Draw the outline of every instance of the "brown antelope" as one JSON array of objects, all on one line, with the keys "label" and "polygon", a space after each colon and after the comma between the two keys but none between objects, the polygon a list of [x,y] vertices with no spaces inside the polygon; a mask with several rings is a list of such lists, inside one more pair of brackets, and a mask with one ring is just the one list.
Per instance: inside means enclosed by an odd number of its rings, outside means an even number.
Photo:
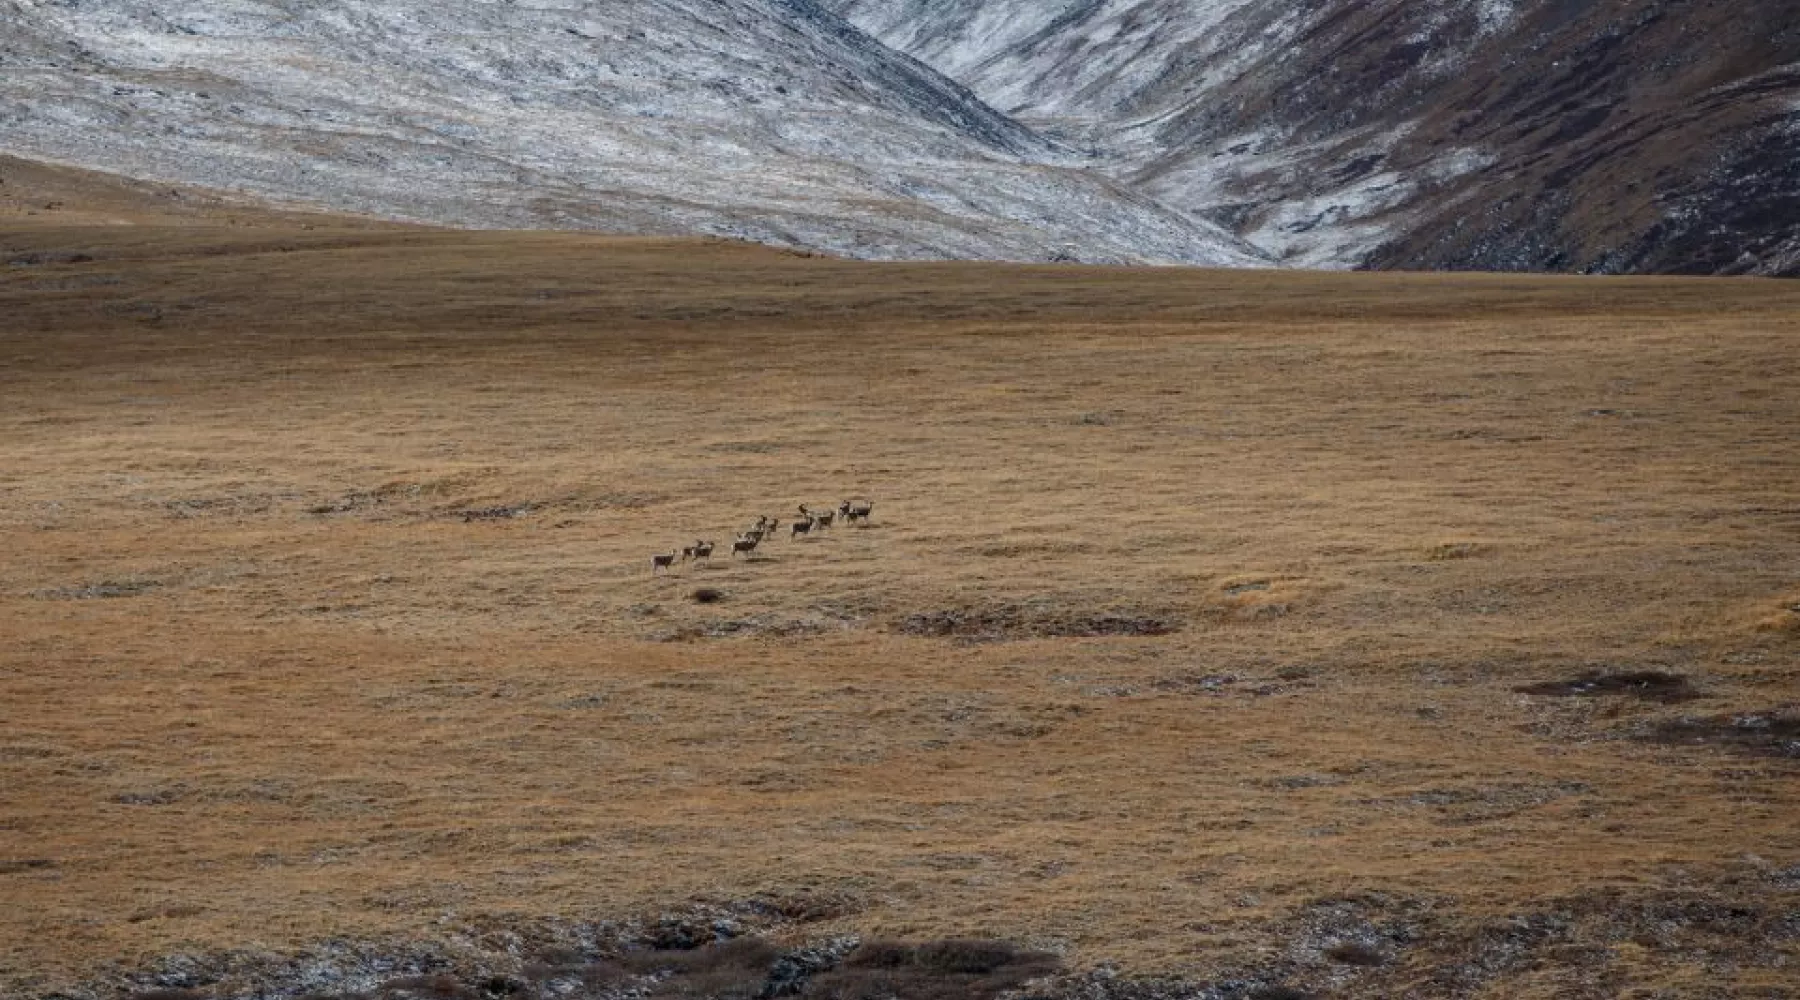
[{"label": "brown antelope", "polygon": [[669,571],[675,564],[679,553],[672,551],[666,554],[657,554],[652,556],[652,572],[654,576],[658,570]]},{"label": "brown antelope", "polygon": [[833,525],[836,514],[834,511],[825,511],[827,512],[812,515],[815,527],[824,528],[828,528]]},{"label": "brown antelope", "polygon": [[814,521],[810,519],[802,521],[798,520],[794,521],[791,525],[790,539],[810,533],[814,525]]},{"label": "brown antelope", "polygon": [[839,506],[839,511],[848,523],[853,523],[859,520],[866,520],[871,516],[873,505],[872,501],[864,499],[857,502],[846,500]]},{"label": "brown antelope", "polygon": [[710,562],[716,543],[715,541],[696,541],[696,544],[692,547],[693,557],[697,560],[703,559]]},{"label": "brown antelope", "polygon": [[753,538],[747,536],[738,538],[733,544],[732,554],[734,558],[741,553],[747,556],[753,554],[761,539],[760,536]]}]

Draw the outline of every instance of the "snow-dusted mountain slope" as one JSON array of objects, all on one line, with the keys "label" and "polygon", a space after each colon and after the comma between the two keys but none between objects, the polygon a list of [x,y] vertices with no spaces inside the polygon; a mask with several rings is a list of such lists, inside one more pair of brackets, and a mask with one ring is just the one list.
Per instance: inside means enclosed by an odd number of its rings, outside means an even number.
[{"label": "snow-dusted mountain slope", "polygon": [[1218,220],[1290,263],[1326,266],[1800,274],[1800,8],[1786,0],[1701,5],[1683,0],[973,0],[829,0],[836,8],[882,39],[947,71],[995,106],[1042,128],[1094,143],[1113,175],[1165,203]]},{"label": "snow-dusted mountain slope", "polygon": [[626,232],[723,234],[874,258],[967,257],[1032,260],[1068,253],[1086,260],[1253,265],[1260,258],[1222,229],[1168,208],[1098,172],[916,61],[896,53],[807,0],[0,0],[0,149],[13,154],[341,209],[459,225],[589,227]]},{"label": "snow-dusted mountain slope", "polygon": [[1230,16],[1258,0],[824,0],[831,7],[885,42],[926,62],[976,91],[985,101],[1009,113],[1040,118],[1097,118],[1110,121],[1125,115],[1143,91],[1186,64],[1203,64],[1225,73],[1237,54],[1216,31]]}]

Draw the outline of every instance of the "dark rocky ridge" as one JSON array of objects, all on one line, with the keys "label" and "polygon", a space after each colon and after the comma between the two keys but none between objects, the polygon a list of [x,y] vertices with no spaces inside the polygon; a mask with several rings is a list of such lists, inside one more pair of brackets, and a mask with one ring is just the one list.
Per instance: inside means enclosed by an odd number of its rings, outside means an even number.
[{"label": "dark rocky ridge", "polygon": [[[1088,136],[1121,178],[1171,205],[1221,221],[1290,263],[1377,268],[1795,275],[1800,268],[1800,8],[1774,0],[1741,3],[1526,0],[1109,0],[1062,4],[1046,23],[1019,34],[996,33],[979,15],[1011,0],[839,0],[840,8],[887,40],[939,60],[987,99],[1049,129]],[[917,24],[921,16],[944,26],[936,33]]]}]

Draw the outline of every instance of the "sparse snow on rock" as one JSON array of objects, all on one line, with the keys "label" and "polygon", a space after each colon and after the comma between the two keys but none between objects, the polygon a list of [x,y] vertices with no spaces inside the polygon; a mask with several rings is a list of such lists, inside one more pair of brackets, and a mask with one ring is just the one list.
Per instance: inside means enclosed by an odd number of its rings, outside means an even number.
[{"label": "sparse snow on rock", "polygon": [[1256,0],[825,0],[847,18],[897,48],[923,60],[970,87],[991,104],[1010,113],[1041,117],[1079,116],[1110,113],[1130,103],[1174,66],[1227,57],[1215,44],[1214,30],[1228,17]]},{"label": "sparse snow on rock", "polygon": [[10,152],[145,177],[239,190],[255,196],[441,223],[493,227],[586,227],[625,232],[720,234],[872,258],[954,257],[1041,260],[1070,247],[1090,261],[1248,265],[1262,262],[1242,241],[1083,167],[1074,157],[928,68],[885,47],[808,0],[644,0],[627,4],[547,0],[0,0],[0,145]]}]

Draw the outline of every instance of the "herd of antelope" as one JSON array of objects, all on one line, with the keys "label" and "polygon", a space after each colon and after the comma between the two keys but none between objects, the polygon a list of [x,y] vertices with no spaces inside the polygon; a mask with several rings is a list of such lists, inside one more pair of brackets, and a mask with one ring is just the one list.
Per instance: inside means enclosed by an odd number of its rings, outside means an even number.
[{"label": "herd of antelope", "polygon": [[[791,540],[830,528],[840,519],[847,523],[866,522],[872,515],[873,501],[865,498],[853,498],[842,502],[834,509],[814,511],[806,504],[798,505],[799,516],[786,523]],[[761,543],[776,536],[785,523],[779,518],[762,515],[731,542],[731,556],[751,558]],[[668,553],[652,555],[652,574],[672,571],[676,566],[690,562],[711,561],[717,542],[709,540],[698,540],[693,544]]]}]

